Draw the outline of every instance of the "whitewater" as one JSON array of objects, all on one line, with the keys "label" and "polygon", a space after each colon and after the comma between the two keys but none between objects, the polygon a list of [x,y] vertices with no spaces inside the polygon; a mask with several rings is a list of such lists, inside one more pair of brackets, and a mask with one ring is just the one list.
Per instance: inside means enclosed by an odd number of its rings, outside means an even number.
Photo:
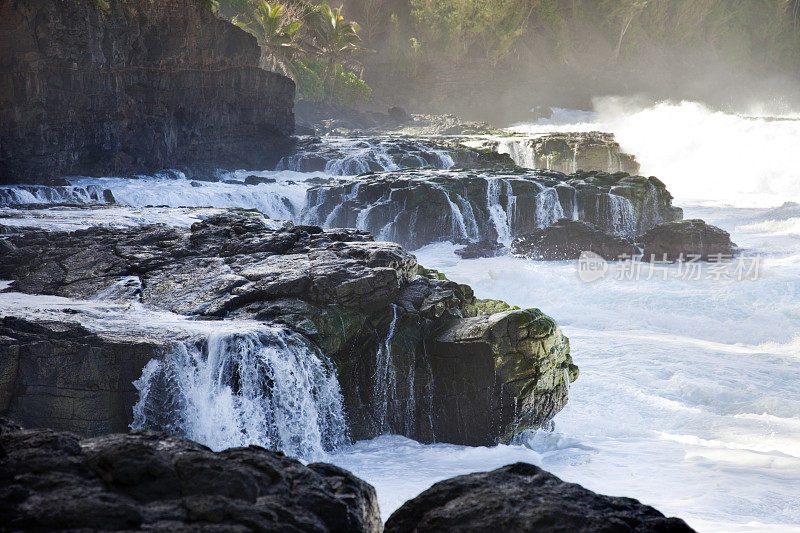
[{"label": "whitewater", "polygon": [[402,437],[387,435],[348,447],[329,459],[376,485],[384,520],[401,504],[436,481],[461,474],[492,469],[516,461],[532,462],[571,482],[605,494],[632,496],[670,515],[679,516],[700,532],[800,531],[800,205],[785,202],[800,201],[800,123],[795,117],[761,118],[713,111],[693,102],[663,103],[648,107],[624,107],[618,99],[599,102],[594,113],[557,110],[552,121],[515,126],[511,131],[529,134],[551,131],[611,131],[625,152],[636,154],[644,175],[656,175],[665,182],[688,218],[700,217],[729,231],[745,256],[758,258],[758,279],[682,280],[673,266],[667,278],[617,280],[610,276],[589,284],[578,279],[575,262],[536,262],[509,257],[463,260],[453,253],[457,246],[447,243],[433,244],[415,252],[421,264],[444,271],[450,279],[470,284],[478,297],[501,298],[514,305],[540,308],[556,319],[570,339],[573,357],[582,372],[570,391],[569,405],[554,418],[555,429],[521,436],[514,444],[491,447],[468,447],[443,444],[423,445]]},{"label": "whitewater", "polygon": [[[538,262],[506,256],[465,260],[454,253],[458,245],[440,242],[415,251],[421,265],[443,271],[450,279],[471,285],[479,298],[497,298],[521,307],[538,307],[555,319],[570,339],[572,355],[581,372],[565,409],[555,417],[553,430],[521,434],[512,444],[484,447],[420,443],[392,434],[342,447],[338,393],[325,361],[316,351],[260,324],[192,321],[128,306],[110,309],[101,296],[90,303],[40,301],[29,296],[5,294],[7,307],[38,314],[67,305],[104,333],[117,328],[185,339],[165,362],[149,364],[137,385],[141,393],[135,427],[147,427],[148,394],[164,375],[171,376],[171,393],[188,407],[176,417],[175,432],[201,440],[215,449],[250,443],[275,446],[304,460],[325,460],[347,468],[376,487],[383,518],[436,481],[520,461],[535,463],[563,478],[604,494],[634,497],[705,532],[800,531],[800,149],[800,116],[791,114],[725,113],[694,102],[645,103],[603,98],[592,112],[556,109],[551,120],[509,127],[506,139],[558,131],[604,131],[613,133],[624,152],[636,155],[642,174],[660,177],[688,218],[699,217],[730,232],[744,257],[758,261],[755,279],[714,279],[707,267],[698,279],[681,279],[677,266],[666,267],[667,275],[616,280],[612,267],[604,278],[587,284],[578,277],[576,262]],[[347,178],[348,167],[361,171],[362,143],[335,140],[344,156],[324,172],[299,172],[291,160],[276,171],[226,173],[221,181],[194,181],[183,177],[71,178],[69,187],[49,188],[32,186],[0,188],[0,224],[68,231],[89,226],[131,227],[151,222],[186,227],[227,207],[255,209],[270,219],[319,222],[307,208],[307,191],[322,180]],[[232,394],[226,371],[230,361],[244,361],[285,383],[265,399],[253,394]],[[487,207],[502,244],[512,241],[510,220],[515,209],[508,182],[493,180]],[[302,405],[296,416],[283,416],[269,427],[248,427],[265,405]],[[455,216],[465,209],[457,194],[448,200],[454,215],[453,235],[474,236],[469,220]],[[392,355],[385,349],[376,354],[382,370],[376,384],[391,394]],[[539,218],[551,221],[565,214],[551,209]],[[241,183],[251,174],[265,179],[254,186]],[[453,163],[439,154],[437,167],[448,168]],[[305,376],[314,378],[308,387],[293,386]],[[363,228],[369,208],[360,213],[356,225]],[[117,203],[105,203],[103,190],[109,190]],[[57,205],[61,202],[87,204],[85,209]],[[379,165],[392,170],[397,163],[380,159]],[[311,450],[301,435],[312,435]],[[27,209],[24,204],[55,204]]]}]

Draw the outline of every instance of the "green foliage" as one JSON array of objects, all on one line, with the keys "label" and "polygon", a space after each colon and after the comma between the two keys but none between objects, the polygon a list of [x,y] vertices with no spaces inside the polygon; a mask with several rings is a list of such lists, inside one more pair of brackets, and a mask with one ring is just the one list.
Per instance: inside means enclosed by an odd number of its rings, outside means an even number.
[{"label": "green foliage", "polygon": [[353,106],[370,102],[372,99],[372,90],[370,86],[355,73],[344,69],[341,65],[337,65],[333,86],[332,99],[334,104],[346,106]]},{"label": "green foliage", "polygon": [[232,22],[255,36],[262,51],[261,60],[261,67],[273,70],[279,70],[288,75],[292,73],[291,69],[292,59],[302,50],[296,38],[303,22],[287,15],[286,7],[278,2],[270,4],[264,0],[259,0],[253,4],[249,10],[234,17]]},{"label": "green foliage", "polygon": [[207,9],[213,12],[216,12],[219,6],[219,4],[217,0],[198,0],[200,4],[203,8]]},{"label": "green foliage", "polygon": [[354,106],[372,101],[372,89],[355,73],[338,64],[332,77],[333,81],[327,88],[323,81],[326,69],[326,63],[318,59],[304,59],[295,61],[293,68],[296,75],[297,97],[310,101],[317,102],[326,101],[333,104],[345,106]]},{"label": "green foliage", "polygon": [[98,11],[104,14],[110,12],[110,5],[107,0],[91,0],[93,7]]}]

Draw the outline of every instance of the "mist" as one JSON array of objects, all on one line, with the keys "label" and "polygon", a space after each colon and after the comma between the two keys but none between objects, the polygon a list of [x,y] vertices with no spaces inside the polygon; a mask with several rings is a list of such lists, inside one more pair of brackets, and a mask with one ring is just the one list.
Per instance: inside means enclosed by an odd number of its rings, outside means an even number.
[{"label": "mist", "polygon": [[499,127],[537,119],[551,107],[591,110],[595,97],[609,95],[642,97],[651,100],[697,101],[717,110],[744,113],[760,108],[760,113],[784,114],[800,107],[800,37],[798,1],[741,2],[734,0],[654,0],[644,1],[528,0],[503,0],[496,2],[475,2],[412,0],[346,0],[343,9],[362,26],[361,35],[366,52],[359,59],[364,79],[373,89],[373,106],[403,105],[412,112],[453,113],[468,119],[485,120]]}]

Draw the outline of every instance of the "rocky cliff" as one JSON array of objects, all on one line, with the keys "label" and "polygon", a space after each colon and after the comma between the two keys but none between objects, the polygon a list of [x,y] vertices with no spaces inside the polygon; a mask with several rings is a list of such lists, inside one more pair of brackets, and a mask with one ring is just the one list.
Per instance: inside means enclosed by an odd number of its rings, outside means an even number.
[{"label": "rocky cliff", "polygon": [[294,127],[293,113],[294,83],[286,77],[258,68],[259,50],[254,38],[201,6],[199,0],[172,0],[164,3],[145,0],[110,0],[110,9],[102,12],[90,0],[0,0],[0,183],[41,182],[59,175],[123,175],[133,172],[150,172],[166,167],[196,170],[215,168],[267,168],[278,160]]}]

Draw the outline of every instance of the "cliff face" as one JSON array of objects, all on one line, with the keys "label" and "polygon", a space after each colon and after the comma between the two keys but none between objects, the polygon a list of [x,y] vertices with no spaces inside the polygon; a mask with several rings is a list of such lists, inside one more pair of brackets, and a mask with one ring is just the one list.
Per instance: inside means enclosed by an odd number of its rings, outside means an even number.
[{"label": "cliff face", "polygon": [[99,12],[89,0],[0,0],[0,183],[40,182],[57,175],[84,174],[122,175],[133,172],[150,172],[167,167],[194,170],[218,167],[263,168],[274,163],[283,152],[294,125],[293,111],[294,85],[289,78],[258,68],[259,50],[254,37],[200,7],[198,0],[171,0],[163,3],[146,0],[111,0],[109,13]]}]

